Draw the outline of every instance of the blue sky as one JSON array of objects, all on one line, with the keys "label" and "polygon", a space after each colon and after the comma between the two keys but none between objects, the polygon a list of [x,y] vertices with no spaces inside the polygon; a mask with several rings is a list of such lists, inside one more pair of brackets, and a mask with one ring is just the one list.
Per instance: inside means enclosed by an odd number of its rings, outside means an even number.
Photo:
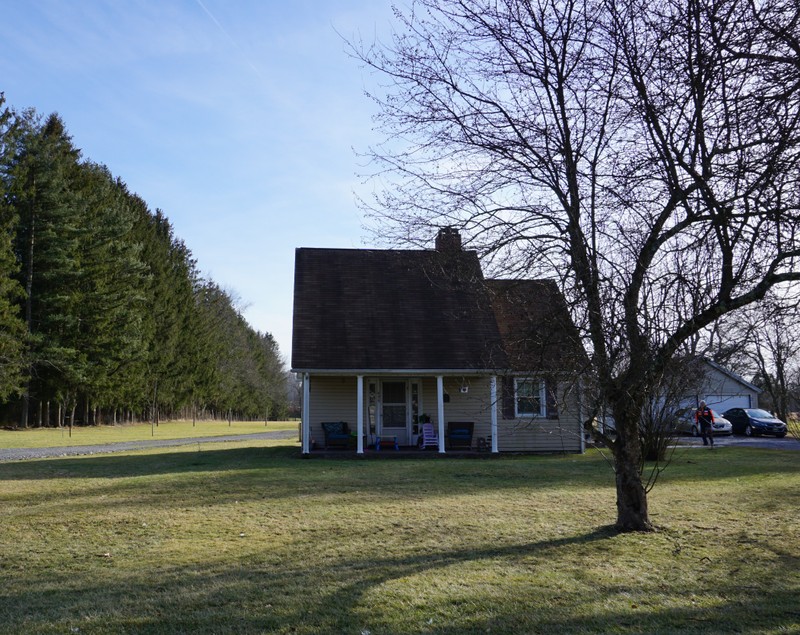
[{"label": "blue sky", "polygon": [[363,247],[364,232],[354,193],[366,187],[359,176],[361,159],[353,152],[379,140],[371,132],[374,107],[363,92],[373,78],[345,53],[342,37],[387,35],[391,16],[389,1],[373,0],[0,0],[0,91],[5,92],[7,104],[18,109],[32,107],[44,115],[58,111],[84,157],[104,164],[152,207],[162,209],[198,261],[200,270],[240,297],[244,315],[255,329],[272,332],[288,362],[290,353],[294,251],[296,247]]}]

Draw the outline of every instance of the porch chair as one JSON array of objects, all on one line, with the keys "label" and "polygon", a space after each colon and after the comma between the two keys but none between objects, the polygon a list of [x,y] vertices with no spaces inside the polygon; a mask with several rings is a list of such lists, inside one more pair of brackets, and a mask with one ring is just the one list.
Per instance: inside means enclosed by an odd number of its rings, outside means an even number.
[{"label": "porch chair", "polygon": [[422,435],[420,438],[419,448],[424,449],[431,447],[438,447],[439,440],[438,433],[432,423],[422,423]]},{"label": "porch chair", "polygon": [[449,448],[460,448],[471,449],[474,426],[474,422],[448,422],[447,433],[447,440]]},{"label": "porch chair", "polygon": [[324,448],[327,449],[330,447],[349,447],[352,439],[347,422],[341,421],[336,422],[322,422],[321,426],[323,430],[324,438]]}]

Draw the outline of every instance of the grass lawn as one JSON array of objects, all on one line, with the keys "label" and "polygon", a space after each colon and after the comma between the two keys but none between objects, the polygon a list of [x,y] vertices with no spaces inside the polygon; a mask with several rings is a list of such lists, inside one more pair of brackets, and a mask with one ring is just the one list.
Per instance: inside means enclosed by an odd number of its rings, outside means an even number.
[{"label": "grass lawn", "polygon": [[796,417],[790,417],[787,422],[789,434],[800,440],[800,418]]},{"label": "grass lawn", "polygon": [[227,421],[198,421],[193,425],[192,420],[164,421],[155,427],[148,423],[140,424],[108,426],[74,426],[70,434],[69,428],[0,429],[0,448],[32,448],[55,447],[96,444],[154,439],[176,439],[196,437],[223,436],[234,434],[245,434],[279,430],[298,430],[298,421],[285,421],[279,422],[271,421],[265,426],[264,421],[233,422],[229,425]]},{"label": "grass lawn", "polygon": [[303,634],[652,633],[800,633],[800,452],[738,448],[681,448],[650,497],[651,517],[660,530],[652,534],[617,534],[608,527],[615,519],[613,472],[597,450],[580,456],[375,460],[299,458],[296,443],[261,441],[110,455],[0,463],[0,633],[256,633]]}]

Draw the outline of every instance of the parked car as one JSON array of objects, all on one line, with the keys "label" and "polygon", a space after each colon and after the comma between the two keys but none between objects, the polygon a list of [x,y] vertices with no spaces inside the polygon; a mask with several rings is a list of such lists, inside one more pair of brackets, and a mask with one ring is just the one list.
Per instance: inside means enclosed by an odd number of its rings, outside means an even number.
[{"label": "parked car", "polygon": [[760,435],[773,435],[777,437],[785,437],[787,433],[787,424],[765,410],[761,409],[737,408],[733,408],[726,411],[724,415],[733,424],[733,432],[736,434],[743,434],[747,436]]},{"label": "parked car", "polygon": [[[677,411],[675,421],[675,431],[679,433],[690,434],[695,437],[700,436],[700,430],[698,425],[695,420],[695,409],[687,408]],[[712,432],[715,435],[728,435],[732,434],[732,423],[722,415],[712,409],[714,421]]]}]

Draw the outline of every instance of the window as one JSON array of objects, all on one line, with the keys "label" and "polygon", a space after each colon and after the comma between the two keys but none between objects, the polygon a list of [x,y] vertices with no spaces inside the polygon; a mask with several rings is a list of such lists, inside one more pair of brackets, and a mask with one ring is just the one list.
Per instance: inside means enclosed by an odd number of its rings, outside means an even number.
[{"label": "window", "polygon": [[383,395],[382,422],[382,428],[406,428],[406,423],[407,406],[406,399],[406,381],[384,381],[382,384]]},{"label": "window", "polygon": [[546,417],[546,397],[544,381],[521,379],[515,379],[515,417]]}]

